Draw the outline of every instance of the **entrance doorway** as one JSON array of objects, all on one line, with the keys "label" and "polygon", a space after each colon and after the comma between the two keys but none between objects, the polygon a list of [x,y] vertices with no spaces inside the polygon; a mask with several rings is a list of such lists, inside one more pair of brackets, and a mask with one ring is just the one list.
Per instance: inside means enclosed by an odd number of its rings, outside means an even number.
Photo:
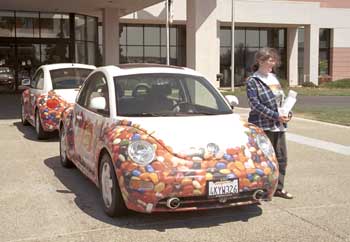
[{"label": "entrance doorway", "polygon": [[15,70],[15,46],[12,44],[4,44],[0,43],[0,90],[3,91],[14,91],[16,87]]},{"label": "entrance doorway", "polygon": [[1,82],[1,73],[0,76],[0,92],[14,91],[17,90],[18,86],[21,85],[23,79],[27,79],[31,77],[39,66],[45,64],[57,63],[72,62],[72,56],[70,56],[68,39],[67,41],[57,41],[50,39],[42,39],[38,40],[32,39],[22,39],[18,38],[13,44],[9,39],[1,41],[0,38],[0,68],[10,72],[3,75],[4,78],[13,77],[13,85],[7,85],[7,81]]}]

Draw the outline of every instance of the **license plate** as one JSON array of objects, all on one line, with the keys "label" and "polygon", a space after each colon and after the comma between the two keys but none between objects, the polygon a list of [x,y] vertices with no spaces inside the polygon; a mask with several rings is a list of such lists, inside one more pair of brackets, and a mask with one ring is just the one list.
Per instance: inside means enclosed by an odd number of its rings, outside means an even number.
[{"label": "license plate", "polygon": [[231,179],[233,180],[215,181],[208,181],[207,185],[208,191],[208,198],[226,197],[229,196],[235,195],[239,193],[239,188],[238,179]]}]

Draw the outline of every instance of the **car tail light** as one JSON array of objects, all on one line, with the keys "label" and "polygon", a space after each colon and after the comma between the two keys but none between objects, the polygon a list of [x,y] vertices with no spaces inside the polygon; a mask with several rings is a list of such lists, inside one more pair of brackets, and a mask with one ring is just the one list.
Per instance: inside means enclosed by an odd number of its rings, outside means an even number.
[{"label": "car tail light", "polygon": [[51,99],[47,100],[47,107],[51,109],[54,109],[59,105],[59,101],[55,99]]}]

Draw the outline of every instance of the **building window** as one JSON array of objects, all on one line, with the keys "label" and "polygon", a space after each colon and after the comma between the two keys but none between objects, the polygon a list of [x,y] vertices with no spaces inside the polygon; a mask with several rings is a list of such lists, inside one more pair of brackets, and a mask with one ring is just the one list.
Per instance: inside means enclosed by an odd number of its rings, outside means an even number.
[{"label": "building window", "polygon": [[[278,69],[276,74],[277,74],[279,78],[286,78],[286,29],[280,28],[245,28],[239,27],[235,29],[234,39],[235,49],[235,55],[234,59],[235,63],[234,72],[234,79],[235,85],[244,85],[245,79],[252,74],[251,68],[254,63],[254,58],[255,54],[260,48],[267,47],[275,48],[279,53],[281,57],[281,65]],[[224,76],[220,83],[220,87],[231,87],[231,27],[221,27],[220,32],[220,71]]]},{"label": "building window", "polygon": [[96,65],[98,66],[102,66],[104,64],[103,55],[103,29],[102,24],[100,21],[98,24],[98,47],[96,55]]},{"label": "building window", "polygon": [[16,18],[16,37],[23,37],[36,38],[40,37],[39,34],[39,13],[37,12],[15,12]]},{"label": "building window", "polygon": [[38,66],[45,64],[64,62],[74,62],[87,63],[95,65],[98,61],[97,56],[98,51],[97,18],[89,16],[60,13],[16,11],[0,11],[0,66],[10,67],[14,72],[16,79],[18,85],[22,79],[30,77]]},{"label": "building window", "polygon": [[304,37],[305,33],[304,28],[299,28],[298,31],[298,85],[303,85],[301,84],[305,81],[304,72]]},{"label": "building window", "polygon": [[41,63],[44,64],[56,63],[65,62],[69,62],[69,48],[68,44],[62,43],[57,43],[53,44],[41,44]]},{"label": "building window", "polygon": [[[166,30],[164,26],[160,25],[146,25],[124,24],[120,24],[120,63],[157,63],[166,64]],[[186,66],[186,49],[185,45],[186,41],[186,26],[170,26],[170,64],[181,66]]]},{"label": "building window", "polygon": [[15,21],[14,12],[12,11],[0,11],[0,37],[15,37]]},{"label": "building window", "polygon": [[320,29],[319,32],[319,75],[322,76],[326,76],[330,75],[329,69],[330,63],[330,39],[331,33],[330,29]]},{"label": "building window", "polygon": [[79,15],[75,15],[75,55],[76,59],[75,61],[79,63],[83,63],[95,65],[96,63],[96,55],[98,52],[98,25],[97,18],[88,16]]},{"label": "building window", "polygon": [[[330,76],[330,48],[331,30],[329,29],[320,29],[319,32],[319,74],[320,78]],[[304,70],[304,39],[305,33],[304,28],[299,28],[298,31],[298,75],[299,79],[298,84],[301,85],[304,81],[305,83]]]},{"label": "building window", "polygon": [[66,39],[70,37],[70,31],[69,16],[68,14],[46,13],[40,13],[40,37],[43,38],[66,38]]}]

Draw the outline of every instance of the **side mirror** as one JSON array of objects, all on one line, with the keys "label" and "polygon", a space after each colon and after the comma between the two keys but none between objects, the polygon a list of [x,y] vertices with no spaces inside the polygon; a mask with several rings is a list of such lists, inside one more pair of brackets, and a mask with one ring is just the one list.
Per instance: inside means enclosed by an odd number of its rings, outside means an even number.
[{"label": "side mirror", "polygon": [[100,111],[103,110],[105,110],[106,104],[106,99],[103,97],[95,97],[91,99],[89,106],[89,108]]},{"label": "side mirror", "polygon": [[21,84],[23,86],[30,86],[30,79],[22,79]]},{"label": "side mirror", "polygon": [[233,95],[226,95],[225,97],[228,102],[232,108],[232,109],[239,104],[239,101],[237,97]]}]

